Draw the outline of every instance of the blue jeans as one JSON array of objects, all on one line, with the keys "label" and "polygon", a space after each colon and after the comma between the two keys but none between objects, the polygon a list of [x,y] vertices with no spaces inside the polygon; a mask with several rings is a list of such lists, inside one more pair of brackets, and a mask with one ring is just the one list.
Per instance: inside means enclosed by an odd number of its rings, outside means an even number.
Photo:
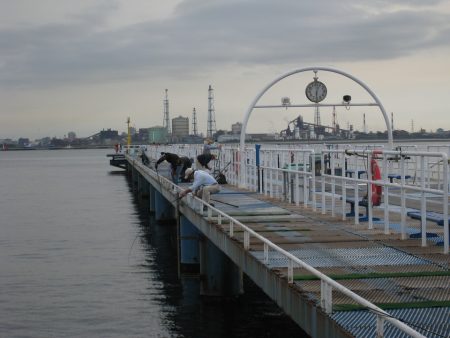
[{"label": "blue jeans", "polygon": [[183,167],[184,166],[181,165],[177,166],[177,167],[175,171],[175,175],[172,176],[172,180],[174,184],[178,184],[179,183],[180,175],[181,172]]}]

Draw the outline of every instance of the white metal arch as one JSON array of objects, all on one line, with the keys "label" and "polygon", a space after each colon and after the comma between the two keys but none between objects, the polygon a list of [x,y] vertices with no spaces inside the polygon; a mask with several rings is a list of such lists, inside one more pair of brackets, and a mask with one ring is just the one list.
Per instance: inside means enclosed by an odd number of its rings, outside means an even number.
[{"label": "white metal arch", "polygon": [[[308,68],[297,69],[284,74],[275,79],[259,92],[250,105],[243,120],[240,138],[240,153],[244,155],[245,145],[245,135],[248,121],[252,112],[260,98],[274,85],[285,78],[298,73],[309,71],[325,71],[339,74],[348,78],[356,82],[368,92],[374,100],[376,104],[380,109],[383,115],[386,124],[388,135],[388,143],[389,149],[393,149],[393,134],[388,116],[381,102],[372,90],[360,80],[349,74],[334,68],[324,67],[306,67]],[[245,165],[240,165],[240,184],[245,186]]]}]

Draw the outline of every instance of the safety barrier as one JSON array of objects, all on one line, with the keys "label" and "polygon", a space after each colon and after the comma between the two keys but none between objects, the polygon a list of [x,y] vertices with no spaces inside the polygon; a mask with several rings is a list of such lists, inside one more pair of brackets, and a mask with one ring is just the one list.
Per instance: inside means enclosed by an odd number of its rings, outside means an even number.
[{"label": "safety barrier", "polygon": [[[262,146],[258,152],[252,147],[247,147],[242,155],[236,146],[224,146],[219,153],[218,161],[223,162],[223,171],[228,183],[237,186],[241,181],[239,176],[241,164],[245,166],[244,181],[247,189],[275,198],[317,209],[317,199],[319,195],[321,214],[331,212],[333,217],[339,211],[344,221],[348,216],[346,203],[351,203],[355,225],[360,223],[359,213],[361,205],[366,209],[368,229],[373,229],[373,218],[374,204],[371,198],[363,200],[364,195],[373,196],[375,190],[381,190],[378,203],[384,210],[384,233],[389,234],[391,230],[390,217],[390,203],[395,199],[399,199],[400,225],[401,239],[407,239],[406,219],[408,210],[406,206],[408,200],[419,200],[421,216],[421,246],[427,246],[427,225],[426,212],[429,207],[442,215],[444,227],[444,253],[449,254],[448,203],[449,180],[448,155],[444,152],[416,151],[416,146],[404,146],[395,150],[362,146],[350,148],[346,145],[322,145],[322,149],[316,144],[315,149],[287,147]],[[147,150],[153,158],[159,158],[159,151],[167,151],[186,156],[194,156],[202,152],[202,145],[165,146],[151,147]],[[374,180],[371,163],[372,158],[377,162],[382,176]],[[338,200],[342,201],[340,211],[336,206]]]},{"label": "safety barrier", "polygon": [[[321,177],[321,206],[322,214],[327,213],[327,197],[331,204],[330,209],[332,216],[336,215],[336,201],[341,200],[345,202],[347,198],[347,189],[352,191],[352,200],[358,201],[364,196],[360,196],[360,186],[367,187],[365,195],[372,197],[374,188],[382,187],[382,200],[384,212],[384,233],[389,235],[390,229],[389,215],[390,198],[400,198],[400,211],[401,219],[400,230],[402,239],[407,239],[406,226],[407,209],[406,205],[407,199],[420,199],[420,211],[422,215],[421,226],[421,245],[426,247],[426,218],[427,206],[432,206],[442,214],[444,229],[444,253],[449,254],[448,200],[449,194],[449,172],[448,157],[446,153],[432,152],[373,150],[365,150],[361,152],[348,149],[346,150],[329,150],[322,152],[321,161],[322,168]],[[373,229],[373,198],[367,198],[367,213],[368,229]],[[371,159],[381,163],[381,177],[375,180],[372,173],[373,168],[370,164]],[[355,224],[359,224],[359,203],[355,202]],[[440,169],[438,175],[429,163],[440,163]],[[346,203],[342,203],[342,219],[346,220]],[[365,177],[359,175],[351,176],[345,174],[350,172],[363,172]],[[408,166],[412,161],[415,166]]]},{"label": "safety barrier", "polygon": [[[321,280],[320,303],[320,307],[328,314],[332,314],[333,302],[333,290],[337,291],[348,297],[360,305],[366,308],[375,314],[377,337],[384,337],[384,323],[387,322],[414,338],[426,338],[424,336],[401,321],[395,318],[387,312],[345,287],[321,272],[272,242],[236,219],[202,200],[189,193],[186,197],[186,203],[190,208],[203,215],[204,205],[207,209],[207,218],[211,223],[213,211],[217,216],[217,224],[222,225],[226,220],[229,224],[228,235],[231,238],[235,237],[235,227],[238,227],[243,233],[243,247],[246,252],[251,250],[250,238],[254,238],[263,244],[263,260],[266,265],[269,263],[269,251],[272,250],[285,257],[288,261],[288,267],[287,280],[289,284],[294,284],[294,268],[299,267],[308,271]],[[173,193],[174,196],[178,196],[178,193],[183,189],[166,178],[161,176],[155,170],[149,170],[146,166],[146,172],[149,176],[158,181],[161,189],[165,188]],[[306,158],[315,152],[299,151],[302,158]],[[311,175],[313,172],[305,170],[304,175]],[[134,165],[140,165],[133,161]]]}]

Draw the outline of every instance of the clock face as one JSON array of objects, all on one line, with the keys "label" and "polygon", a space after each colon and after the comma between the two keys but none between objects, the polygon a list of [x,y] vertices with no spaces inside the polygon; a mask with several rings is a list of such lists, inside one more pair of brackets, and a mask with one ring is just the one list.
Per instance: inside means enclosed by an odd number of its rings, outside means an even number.
[{"label": "clock face", "polygon": [[308,99],[313,102],[317,103],[320,102],[325,99],[325,98],[327,94],[327,90],[326,86],[322,82],[315,80],[314,81],[308,84],[306,88],[305,93]]}]

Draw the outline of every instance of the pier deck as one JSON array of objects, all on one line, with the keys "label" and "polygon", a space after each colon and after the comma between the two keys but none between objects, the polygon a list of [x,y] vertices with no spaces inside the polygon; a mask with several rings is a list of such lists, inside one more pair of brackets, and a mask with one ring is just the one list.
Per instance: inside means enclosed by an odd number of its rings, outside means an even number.
[{"label": "pier deck", "polygon": [[[427,247],[420,246],[420,238],[401,239],[400,231],[384,234],[383,209],[374,209],[373,217],[379,217],[382,221],[374,221],[373,229],[368,229],[366,222],[355,225],[352,216],[343,221],[340,216],[321,215],[319,198],[316,212],[310,207],[299,206],[224,184],[220,193],[211,196],[215,208],[231,216],[288,252],[394,316],[428,337],[446,337],[450,335],[450,256],[442,253],[442,247],[436,244],[442,239],[443,228],[430,221],[427,230],[437,236],[427,238]],[[247,274],[307,332],[313,337],[376,337],[376,321],[373,314],[340,292],[332,289],[333,307],[331,315],[321,309],[321,281],[306,269],[294,266],[293,283],[288,283],[289,260],[270,249],[266,260],[264,256],[264,245],[257,239],[250,236],[249,249],[245,249],[245,232],[234,225],[232,232],[227,219],[220,219],[214,209],[210,215],[192,209],[184,199],[173,203],[177,210],[185,215],[220,249]],[[157,182],[148,172],[153,170],[129,158],[129,164],[148,180],[156,189],[173,201],[175,194]],[[405,337],[409,336],[389,324],[385,324],[385,336]],[[420,221],[410,219],[408,223],[408,234],[420,233]],[[400,214],[394,210],[390,214],[391,223],[400,222]],[[334,201],[337,205],[345,201]]]}]

